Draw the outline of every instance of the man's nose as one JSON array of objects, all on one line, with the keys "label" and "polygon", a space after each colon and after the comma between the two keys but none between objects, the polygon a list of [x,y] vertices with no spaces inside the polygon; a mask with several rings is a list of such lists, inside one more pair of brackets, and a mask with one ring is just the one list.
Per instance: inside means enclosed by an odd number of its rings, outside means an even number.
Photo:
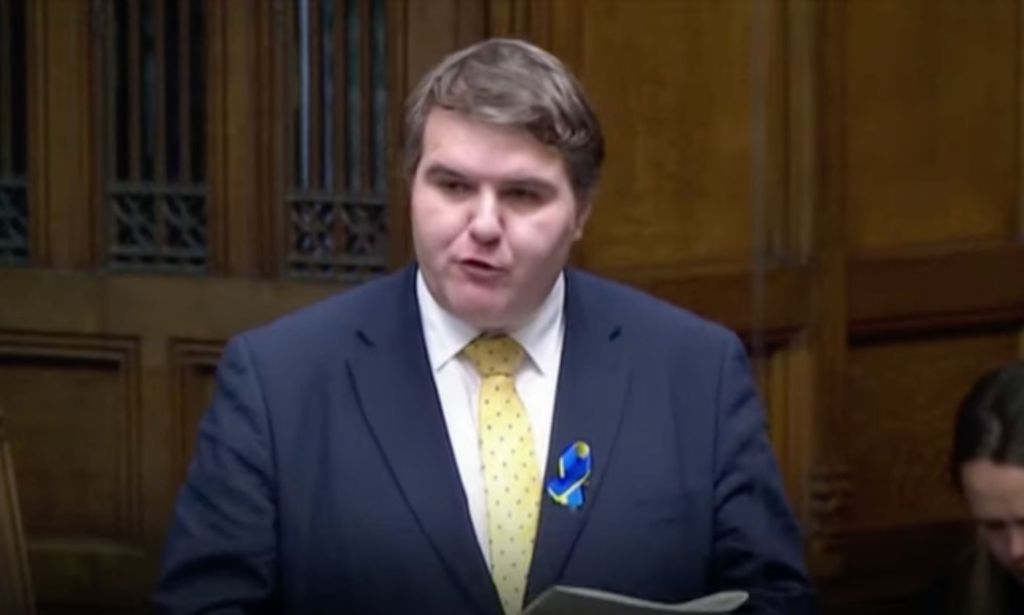
[{"label": "man's nose", "polygon": [[469,226],[470,233],[473,239],[481,243],[492,243],[500,237],[502,230],[502,225],[500,205],[497,197],[493,191],[485,189],[477,193],[475,205],[471,210],[471,218]]}]

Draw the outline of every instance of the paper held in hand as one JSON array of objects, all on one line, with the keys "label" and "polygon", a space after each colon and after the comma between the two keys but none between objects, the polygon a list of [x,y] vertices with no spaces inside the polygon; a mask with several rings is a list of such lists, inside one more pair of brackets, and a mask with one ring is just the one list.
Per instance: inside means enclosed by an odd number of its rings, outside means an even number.
[{"label": "paper held in hand", "polygon": [[525,609],[522,615],[566,615],[584,613],[588,615],[648,615],[682,613],[692,615],[730,613],[746,602],[748,595],[746,591],[723,591],[683,603],[672,604],[655,602],[599,590],[566,586],[554,586],[545,591]]}]

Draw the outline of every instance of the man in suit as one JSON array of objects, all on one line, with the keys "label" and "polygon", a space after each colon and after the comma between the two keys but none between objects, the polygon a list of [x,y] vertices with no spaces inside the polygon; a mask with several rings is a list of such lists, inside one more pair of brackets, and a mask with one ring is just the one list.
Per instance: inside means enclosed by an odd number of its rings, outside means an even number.
[{"label": "man in suit", "polygon": [[802,566],[798,531],[783,495],[743,348],[727,330],[634,290],[565,267],[571,246],[582,234],[603,158],[602,130],[578,83],[556,58],[522,41],[490,40],[453,54],[426,76],[407,106],[407,163],[416,264],[232,339],[221,362],[215,397],[200,426],[197,451],[178,500],[154,602],[163,612],[420,613],[514,614],[554,584],[591,587],[658,601],[678,602],[724,588],[750,591],[747,613],[810,613],[812,593]]}]

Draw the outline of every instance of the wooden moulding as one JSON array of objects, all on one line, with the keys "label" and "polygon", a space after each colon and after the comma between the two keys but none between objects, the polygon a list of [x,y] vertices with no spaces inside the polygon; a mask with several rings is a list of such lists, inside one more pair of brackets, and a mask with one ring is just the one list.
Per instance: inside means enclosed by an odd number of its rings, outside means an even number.
[{"label": "wooden moulding", "polygon": [[31,580],[26,553],[26,547],[20,517],[18,500],[11,453],[5,431],[5,416],[0,408],[0,612],[4,613],[33,614],[34,609]]}]

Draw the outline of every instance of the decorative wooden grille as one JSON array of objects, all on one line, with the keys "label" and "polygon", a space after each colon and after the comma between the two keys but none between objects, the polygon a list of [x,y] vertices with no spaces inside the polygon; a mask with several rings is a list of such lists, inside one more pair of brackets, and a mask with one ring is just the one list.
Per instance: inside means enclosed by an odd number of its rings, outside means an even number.
[{"label": "decorative wooden grille", "polygon": [[388,109],[385,1],[381,0],[293,0],[286,9],[290,41],[286,48],[288,135],[286,252],[288,274],[294,277],[334,278],[355,282],[385,270],[387,256],[387,113]]},{"label": "decorative wooden grille", "polygon": [[205,184],[205,59],[204,6],[202,0],[105,0],[101,6],[103,42],[103,133],[100,139],[104,164],[107,264],[110,269],[202,273],[207,268],[207,190]]},{"label": "decorative wooden grille", "polygon": [[0,265],[26,265],[29,259],[29,215],[27,197],[26,123],[25,18],[25,0],[0,0]]}]

